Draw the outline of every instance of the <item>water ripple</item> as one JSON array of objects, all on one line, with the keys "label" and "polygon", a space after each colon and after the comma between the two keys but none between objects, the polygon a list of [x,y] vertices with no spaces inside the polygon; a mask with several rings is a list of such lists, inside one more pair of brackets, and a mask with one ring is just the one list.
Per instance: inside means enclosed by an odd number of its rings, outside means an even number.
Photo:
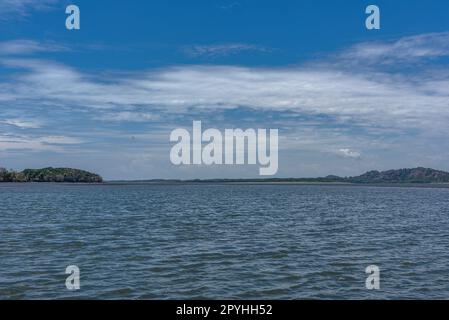
[{"label": "water ripple", "polygon": [[[347,299],[428,298],[445,299],[449,297],[449,218],[449,189],[350,187],[345,186],[267,185],[147,185],[95,186],[34,184],[0,185],[0,299],[75,299],[79,298],[104,299],[238,299]],[[381,268],[381,291],[365,290],[365,268],[373,263]],[[81,290],[72,292],[65,289],[65,267],[76,264],[81,270]]]}]

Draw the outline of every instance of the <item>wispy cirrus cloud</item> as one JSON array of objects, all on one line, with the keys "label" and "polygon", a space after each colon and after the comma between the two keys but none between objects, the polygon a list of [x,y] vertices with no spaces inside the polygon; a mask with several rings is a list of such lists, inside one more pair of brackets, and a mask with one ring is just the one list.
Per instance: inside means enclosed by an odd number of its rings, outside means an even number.
[{"label": "wispy cirrus cloud", "polygon": [[219,8],[222,10],[232,10],[238,8],[242,6],[240,2],[234,1],[232,2],[230,2],[219,5]]},{"label": "wispy cirrus cloud", "polygon": [[[157,105],[172,113],[188,113],[191,108],[207,110],[222,110],[242,106],[254,109],[297,112],[309,114],[325,114],[339,119],[343,123],[350,123],[362,126],[393,127],[405,129],[416,128],[435,131],[441,128],[443,133],[449,120],[449,112],[447,108],[449,72],[445,74],[439,73],[438,77],[428,74],[416,76],[392,74],[378,71],[375,75],[346,70],[313,68],[253,68],[222,66],[195,66],[179,67],[153,72],[145,72],[134,76],[102,79],[56,63],[46,61],[26,59],[3,59],[3,64],[11,68],[17,68],[23,71],[6,83],[0,83],[0,102],[33,101],[37,104],[46,103],[76,106],[86,108],[108,108],[128,112],[129,107],[140,105],[152,111]],[[131,117],[126,113],[121,116]]]},{"label": "wispy cirrus cloud", "polygon": [[362,158],[361,157],[361,153],[355,150],[353,150],[346,148],[342,148],[338,150],[337,149],[338,154],[344,157],[358,159]]},{"label": "wispy cirrus cloud", "polygon": [[37,129],[42,127],[42,123],[40,121],[23,119],[7,119],[3,120],[0,120],[0,124],[4,124],[16,127],[16,128],[25,129]]},{"label": "wispy cirrus cloud", "polygon": [[449,32],[442,32],[440,33],[431,33],[404,37],[396,40],[381,42],[372,42],[360,43],[349,48],[343,51],[339,58],[345,60],[366,63],[373,63],[388,64],[400,62],[407,62],[440,57],[449,56]]},{"label": "wispy cirrus cloud", "polygon": [[204,57],[205,58],[214,58],[228,56],[250,51],[265,53],[271,52],[273,50],[266,47],[255,45],[250,44],[234,43],[230,43],[226,44],[202,45],[185,46],[182,51],[192,58]]},{"label": "wispy cirrus cloud", "polygon": [[43,10],[47,10],[53,7],[60,0],[0,0],[0,20],[9,20],[17,18],[22,18],[28,15],[30,11]]},{"label": "wispy cirrus cloud", "polygon": [[15,40],[7,41],[0,42],[0,55],[29,55],[42,52],[54,52],[67,51],[68,49],[67,47],[53,42],[41,42],[33,40],[24,39]]},{"label": "wispy cirrus cloud", "polygon": [[40,136],[20,135],[4,134],[0,134],[0,151],[17,150],[44,151],[64,152],[64,146],[71,145],[76,145],[80,144],[84,142],[83,140],[78,138],[65,136]]},{"label": "wispy cirrus cloud", "polygon": [[115,122],[147,122],[153,120],[160,119],[159,115],[153,113],[145,112],[123,111],[118,112],[109,112],[99,115],[95,119],[106,121]]}]

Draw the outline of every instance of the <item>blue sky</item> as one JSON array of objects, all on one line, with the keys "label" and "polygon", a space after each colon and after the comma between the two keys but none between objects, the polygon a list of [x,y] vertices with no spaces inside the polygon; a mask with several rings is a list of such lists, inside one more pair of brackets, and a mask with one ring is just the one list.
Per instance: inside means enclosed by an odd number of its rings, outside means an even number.
[{"label": "blue sky", "polygon": [[[258,176],[258,166],[207,166],[174,167],[169,160],[170,132],[179,127],[189,128],[194,120],[201,120],[206,128],[278,128],[280,133],[279,177],[307,177],[331,174],[356,175],[367,170],[422,166],[448,170],[449,100],[449,1],[251,1],[247,0],[145,1],[116,1],[0,0],[0,166],[15,169],[50,166],[70,166],[95,171],[110,179],[253,177]],[[74,3],[81,9],[81,30],[69,31],[65,28],[65,6]],[[366,30],[365,25],[365,7],[370,4],[379,5],[381,12],[381,30]]]}]

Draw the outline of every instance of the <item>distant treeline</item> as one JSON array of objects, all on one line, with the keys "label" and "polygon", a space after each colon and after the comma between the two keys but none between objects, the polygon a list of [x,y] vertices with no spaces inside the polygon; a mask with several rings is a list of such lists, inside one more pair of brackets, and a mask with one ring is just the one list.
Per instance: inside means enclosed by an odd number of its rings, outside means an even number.
[{"label": "distant treeline", "polygon": [[264,178],[236,179],[202,179],[186,180],[174,179],[166,180],[162,179],[144,180],[131,180],[111,181],[111,183],[140,183],[163,184],[190,183],[276,183],[311,183],[354,184],[408,184],[449,183],[449,173],[443,171],[420,167],[418,168],[381,171],[370,171],[358,176],[348,177],[342,177],[331,175],[325,177],[313,178]]},{"label": "distant treeline", "polygon": [[27,169],[20,172],[14,171],[9,171],[3,168],[0,168],[0,182],[56,182],[63,183],[61,182],[74,183],[99,183],[103,182],[102,177],[96,174],[81,170],[69,168],[50,168],[36,169]]},{"label": "distant treeline", "polygon": [[[331,175],[325,177],[313,178],[264,178],[242,179],[208,179],[204,180],[200,179],[190,180],[165,180],[161,179],[151,180],[131,181],[135,183],[265,183],[335,183],[358,184],[369,184],[414,183],[418,184],[435,183],[449,183],[449,173],[443,171],[427,168],[420,167],[411,169],[403,169],[383,171],[370,171],[358,176],[348,177],[342,177]],[[113,181],[116,183],[128,181],[125,180],[121,181]]]},{"label": "distant treeline", "polygon": [[397,183],[449,183],[449,173],[444,171],[419,167],[420,168],[379,171],[369,171],[359,176],[349,177],[341,177],[333,175],[319,178],[278,178],[232,179],[214,179],[202,180],[198,179],[192,180],[153,180],[153,182],[170,182],[174,183],[178,182],[199,183],[261,183],[265,182],[270,183],[350,183],[354,184]]},{"label": "distant treeline", "polygon": [[[396,183],[449,183],[449,173],[444,171],[436,170],[428,168],[419,167],[419,168],[382,171],[370,171],[359,176],[349,177],[341,177],[333,175],[317,178],[291,178],[235,179],[183,180],[151,180],[133,181],[137,182],[168,183],[180,183],[184,182],[195,183],[252,183],[270,182],[273,183],[291,182],[306,183],[351,183],[355,184]],[[102,177],[96,174],[81,170],[68,168],[50,168],[40,169],[27,169],[20,172],[9,171],[0,167],[0,182],[57,182],[80,183],[99,183],[103,182]],[[127,182],[126,179],[121,182]],[[121,181],[115,181],[116,183]]]}]

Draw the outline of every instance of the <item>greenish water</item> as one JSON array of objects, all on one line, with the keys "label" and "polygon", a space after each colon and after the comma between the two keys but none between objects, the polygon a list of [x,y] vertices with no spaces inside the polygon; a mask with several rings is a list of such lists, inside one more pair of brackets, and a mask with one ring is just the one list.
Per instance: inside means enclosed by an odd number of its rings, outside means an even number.
[{"label": "greenish water", "polygon": [[[0,184],[0,299],[96,298],[101,299],[291,299],[312,298],[316,299],[427,298],[449,298],[449,189],[332,186],[314,185],[246,185],[194,184],[176,185],[100,185]],[[373,264],[379,266],[381,273],[381,290],[366,290],[365,285],[365,267]],[[81,290],[67,291],[65,268],[76,264],[80,269]]]}]

